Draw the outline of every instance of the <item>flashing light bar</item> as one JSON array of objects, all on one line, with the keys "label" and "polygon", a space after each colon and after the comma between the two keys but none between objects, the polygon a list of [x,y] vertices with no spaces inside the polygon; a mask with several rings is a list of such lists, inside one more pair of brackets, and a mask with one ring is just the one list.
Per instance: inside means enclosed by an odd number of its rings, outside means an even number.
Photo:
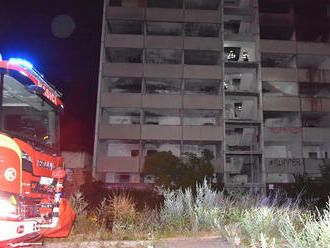
[{"label": "flashing light bar", "polygon": [[2,56],[0,52],[0,61],[2,61]]},{"label": "flashing light bar", "polygon": [[9,58],[9,63],[10,63],[22,66],[23,67],[30,69],[33,69],[33,65],[29,62],[26,60],[19,58],[11,58],[10,60]]}]

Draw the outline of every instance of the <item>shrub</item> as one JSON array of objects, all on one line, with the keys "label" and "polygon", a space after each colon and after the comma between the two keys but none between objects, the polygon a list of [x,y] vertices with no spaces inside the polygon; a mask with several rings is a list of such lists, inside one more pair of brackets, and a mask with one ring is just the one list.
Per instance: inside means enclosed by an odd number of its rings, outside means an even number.
[{"label": "shrub", "polygon": [[82,193],[78,191],[78,192],[71,196],[69,200],[72,207],[76,214],[74,223],[71,232],[72,236],[79,240],[89,240],[100,239],[104,238],[106,231],[99,223],[95,215],[89,214],[87,209],[88,203],[85,199]]},{"label": "shrub", "polygon": [[326,248],[330,247],[330,201],[328,201],[326,209],[321,212],[317,211],[317,213],[313,215],[308,214],[301,215],[299,223],[294,223],[288,214],[286,217],[284,223],[285,228],[281,229],[280,232],[283,237],[288,243],[287,247],[297,248],[310,247],[315,247]]},{"label": "shrub", "polygon": [[215,230],[219,225],[223,223],[225,211],[221,203],[222,196],[215,191],[214,192],[205,179],[204,184],[196,186],[196,196],[193,196],[191,189],[171,191],[164,191],[164,204],[160,210],[160,221],[165,228],[169,228],[173,230],[195,232],[203,230]]}]

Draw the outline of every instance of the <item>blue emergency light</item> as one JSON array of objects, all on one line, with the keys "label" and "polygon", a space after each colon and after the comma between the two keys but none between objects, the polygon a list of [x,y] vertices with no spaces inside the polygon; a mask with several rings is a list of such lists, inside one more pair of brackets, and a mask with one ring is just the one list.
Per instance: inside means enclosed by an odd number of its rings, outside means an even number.
[{"label": "blue emergency light", "polygon": [[11,58],[10,60],[9,58],[9,63],[10,63],[22,66],[23,67],[30,69],[33,69],[33,65],[28,61],[20,58]]}]

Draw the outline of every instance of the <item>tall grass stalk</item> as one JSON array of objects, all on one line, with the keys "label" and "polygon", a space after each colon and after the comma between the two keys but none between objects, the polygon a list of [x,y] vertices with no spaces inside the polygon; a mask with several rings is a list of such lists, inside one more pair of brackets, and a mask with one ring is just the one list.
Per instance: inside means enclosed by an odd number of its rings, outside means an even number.
[{"label": "tall grass stalk", "polygon": [[284,222],[285,228],[281,229],[280,232],[283,237],[288,243],[287,247],[296,248],[311,247],[326,248],[330,248],[330,200],[329,200],[326,207],[322,212],[318,211],[313,215],[309,214],[309,213],[301,215],[297,224],[293,222],[289,215],[286,215]]}]

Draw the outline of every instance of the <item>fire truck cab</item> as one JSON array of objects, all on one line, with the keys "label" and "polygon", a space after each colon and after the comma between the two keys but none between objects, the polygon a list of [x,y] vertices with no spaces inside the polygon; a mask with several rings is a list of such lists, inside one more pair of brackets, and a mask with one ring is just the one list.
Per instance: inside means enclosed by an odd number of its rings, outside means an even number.
[{"label": "fire truck cab", "polygon": [[61,95],[28,61],[16,58],[5,61],[0,58],[0,182],[0,247],[18,247],[27,246],[46,237],[62,237],[68,235],[74,219],[74,213],[67,200],[61,198],[65,173],[63,160],[59,153],[59,114],[63,109],[63,104],[60,99]]}]

